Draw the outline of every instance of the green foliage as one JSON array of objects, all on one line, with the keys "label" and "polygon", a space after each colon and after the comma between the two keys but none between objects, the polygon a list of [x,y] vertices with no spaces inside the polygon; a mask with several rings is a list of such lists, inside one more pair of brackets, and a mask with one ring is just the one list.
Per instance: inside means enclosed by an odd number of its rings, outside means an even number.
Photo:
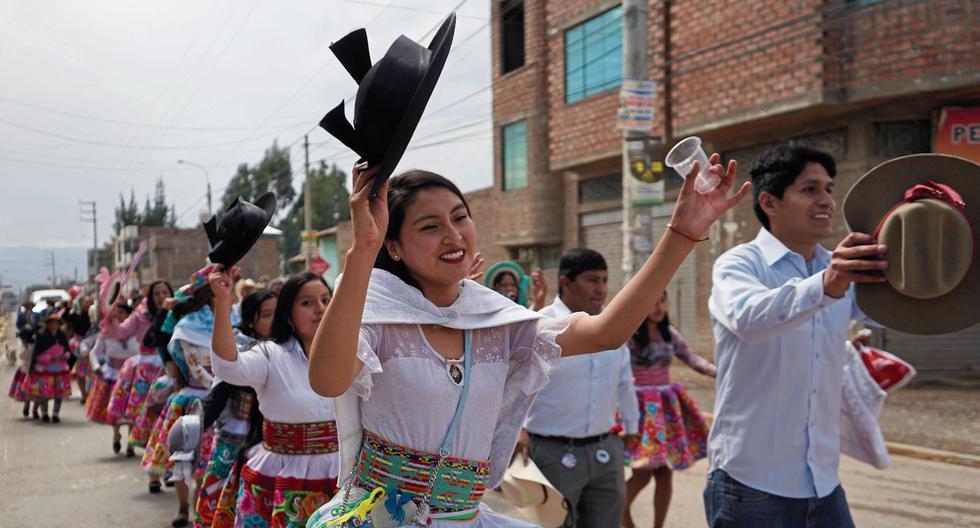
[{"label": "green foliage", "polygon": [[132,188],[128,204],[120,192],[120,202],[114,212],[115,219],[113,225],[115,232],[119,233],[123,227],[128,225],[174,227],[176,223],[176,217],[173,207],[166,204],[165,185],[161,176],[156,182],[152,204],[148,195],[145,200],[142,212],[138,208],[133,189]]},{"label": "green foliage", "polygon": [[[350,220],[350,214],[348,204],[349,192],[346,186],[347,174],[334,164],[329,166],[322,160],[319,165],[311,170],[310,178],[312,206],[312,230],[322,230],[335,226],[340,222]],[[298,254],[301,246],[300,235],[305,223],[304,193],[300,194],[279,226],[283,231],[283,255],[288,258]]]},{"label": "green foliage", "polygon": [[238,197],[248,201],[253,201],[262,194],[268,191],[274,191],[277,197],[279,210],[284,210],[295,199],[296,193],[292,186],[292,170],[288,148],[279,147],[275,141],[270,148],[266,150],[262,159],[257,165],[250,167],[245,163],[240,164],[225,190],[222,197],[220,211],[224,210]]}]

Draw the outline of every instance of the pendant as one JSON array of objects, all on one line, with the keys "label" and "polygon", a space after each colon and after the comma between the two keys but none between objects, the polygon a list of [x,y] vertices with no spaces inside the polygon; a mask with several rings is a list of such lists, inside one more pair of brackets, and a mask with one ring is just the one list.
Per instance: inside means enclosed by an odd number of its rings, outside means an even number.
[{"label": "pendant", "polygon": [[599,463],[604,464],[608,463],[610,459],[610,453],[604,449],[598,449],[595,455],[596,459]]},{"label": "pendant", "polygon": [[577,463],[577,459],[575,455],[571,452],[566,452],[561,459],[561,465],[567,469],[572,469],[576,467]]},{"label": "pendant", "polygon": [[459,365],[455,364],[451,364],[447,366],[447,371],[450,379],[454,384],[458,385],[462,385],[464,376],[462,369]]}]

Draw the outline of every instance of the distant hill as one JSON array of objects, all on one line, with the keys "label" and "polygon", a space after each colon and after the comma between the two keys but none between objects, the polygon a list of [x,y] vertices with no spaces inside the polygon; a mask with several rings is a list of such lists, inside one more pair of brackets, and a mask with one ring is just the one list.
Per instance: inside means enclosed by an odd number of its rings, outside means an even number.
[{"label": "distant hill", "polygon": [[46,285],[50,283],[52,252],[54,256],[54,270],[57,276],[56,282],[84,282],[87,277],[86,248],[70,247],[53,247],[45,248],[29,246],[13,246],[9,247],[0,247],[0,284],[11,286],[15,293],[20,294],[25,286],[37,284]]}]

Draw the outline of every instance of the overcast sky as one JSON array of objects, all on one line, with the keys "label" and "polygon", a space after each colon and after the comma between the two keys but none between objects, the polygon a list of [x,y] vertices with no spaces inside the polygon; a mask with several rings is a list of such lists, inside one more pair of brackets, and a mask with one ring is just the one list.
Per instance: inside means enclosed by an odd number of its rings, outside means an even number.
[{"label": "overcast sky", "polygon": [[309,130],[311,163],[326,157],[348,171],[355,157],[316,124],[326,111],[354,94],[357,87],[327,47],[350,30],[366,26],[373,60],[377,60],[400,33],[427,45],[436,26],[457,5],[458,18],[453,50],[419,127],[399,168],[421,167],[443,173],[468,191],[492,184],[489,5],[483,0],[320,0],[228,0],[131,2],[94,0],[85,1],[0,2],[0,190],[0,246],[92,247],[91,225],[79,221],[79,200],[97,200],[99,244],[108,239],[119,194],[134,190],[140,207],[161,175],[182,227],[195,225],[205,202],[204,170],[176,162],[180,158],[207,166],[217,208],[224,188],[239,163],[256,163],[273,140],[291,147],[295,188],[302,184],[302,135]]}]

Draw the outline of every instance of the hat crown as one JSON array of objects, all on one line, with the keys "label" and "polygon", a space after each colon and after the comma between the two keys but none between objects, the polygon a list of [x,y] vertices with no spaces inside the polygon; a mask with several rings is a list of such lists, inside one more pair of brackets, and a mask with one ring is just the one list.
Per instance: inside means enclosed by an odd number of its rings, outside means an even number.
[{"label": "hat crown", "polygon": [[925,199],[900,205],[883,221],[878,240],[889,248],[889,267],[884,273],[890,285],[901,294],[917,299],[932,299],[949,293],[964,279],[972,263],[974,252],[974,240],[971,226],[963,214],[952,205],[937,199]]}]

